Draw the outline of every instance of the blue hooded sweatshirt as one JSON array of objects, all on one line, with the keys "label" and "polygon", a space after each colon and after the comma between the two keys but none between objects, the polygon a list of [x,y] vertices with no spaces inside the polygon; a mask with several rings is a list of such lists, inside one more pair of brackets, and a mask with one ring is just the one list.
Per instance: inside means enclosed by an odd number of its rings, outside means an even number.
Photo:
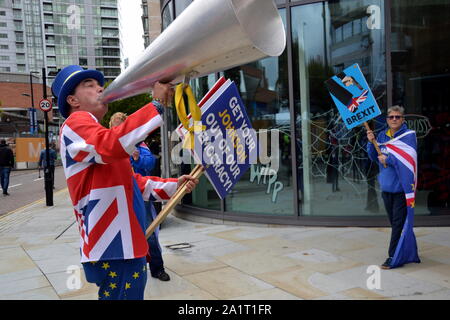
[{"label": "blue hooded sweatshirt", "polygon": [[[136,147],[139,152],[139,157],[138,161],[134,160],[132,156],[130,156],[130,160],[134,171],[139,174],[143,176],[150,176],[154,168],[156,163],[156,159],[148,147],[144,142],[136,144]],[[154,206],[151,200],[145,202],[145,207],[148,213],[150,213],[153,219],[156,219],[156,211]],[[146,223],[145,230],[149,226],[151,221],[147,214],[146,219]],[[156,237],[158,235],[159,226],[155,231]]]},{"label": "blue hooded sweatshirt", "polygon": [[[379,167],[379,171],[378,180],[382,191],[386,192],[395,193],[400,193],[404,192],[400,182],[396,171],[394,167],[394,161],[393,156],[390,156],[388,149],[384,146],[380,146],[381,153],[387,156],[386,162],[387,166],[386,169],[379,161],[377,152],[374,146],[371,142],[368,142],[367,147],[367,152],[369,157],[372,161],[377,162]],[[390,131],[387,126],[379,133],[376,139],[379,144],[384,143],[404,133],[408,130],[406,123],[403,123],[402,127],[393,135],[395,136],[390,136]]]},{"label": "blue hooded sweatshirt", "polygon": [[136,162],[131,155],[130,160],[133,168],[135,172],[140,174],[143,176],[150,176],[153,169],[154,169],[156,162],[156,160],[154,156],[150,150],[144,142],[143,142],[136,144],[136,147],[140,154],[139,158]]}]

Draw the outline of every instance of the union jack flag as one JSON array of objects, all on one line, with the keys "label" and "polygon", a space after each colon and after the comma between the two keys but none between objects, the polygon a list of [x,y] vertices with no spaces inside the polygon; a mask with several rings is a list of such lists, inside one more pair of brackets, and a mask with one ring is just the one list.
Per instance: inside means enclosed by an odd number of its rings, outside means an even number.
[{"label": "union jack flag", "polygon": [[368,90],[364,90],[362,94],[358,97],[353,97],[350,103],[347,107],[349,111],[353,113],[356,112],[356,111],[360,105],[362,103],[367,99],[368,95]]},{"label": "union jack flag", "polygon": [[401,236],[391,263],[391,268],[398,267],[411,262],[420,262],[418,255],[417,244],[413,229],[414,217],[415,196],[417,183],[417,144],[415,131],[409,130],[399,136],[379,145],[385,145],[390,155],[394,157],[394,166],[404,191],[407,203],[407,216],[403,228]]},{"label": "union jack flag", "polygon": [[81,262],[138,258],[146,256],[148,252],[148,246],[145,236],[145,214],[144,200],[160,201],[169,199],[177,189],[177,179],[163,179],[156,177],[146,177],[133,173],[129,158],[135,148],[135,144],[141,141],[161,124],[162,119],[154,106],[149,104],[130,116],[124,123],[111,129],[104,128],[91,113],[81,111],[71,114],[61,127],[60,148],[62,161],[80,235]]}]

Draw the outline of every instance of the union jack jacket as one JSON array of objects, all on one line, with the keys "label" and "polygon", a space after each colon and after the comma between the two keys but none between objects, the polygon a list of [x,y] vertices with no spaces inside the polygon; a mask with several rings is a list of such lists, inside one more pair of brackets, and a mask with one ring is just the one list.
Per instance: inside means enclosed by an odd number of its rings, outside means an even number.
[{"label": "union jack jacket", "polygon": [[144,257],[148,252],[148,246],[145,236],[145,214],[144,200],[160,201],[169,199],[176,192],[178,179],[165,179],[148,176],[142,176],[133,172],[129,159],[137,143],[143,140],[163,122],[161,116],[153,104],[149,103],[138,111],[129,116],[125,122],[118,126],[110,129],[103,127],[91,113],[84,111],[73,112],[61,126],[60,145],[61,156],[68,187],[80,233],[81,262],[130,259]]}]

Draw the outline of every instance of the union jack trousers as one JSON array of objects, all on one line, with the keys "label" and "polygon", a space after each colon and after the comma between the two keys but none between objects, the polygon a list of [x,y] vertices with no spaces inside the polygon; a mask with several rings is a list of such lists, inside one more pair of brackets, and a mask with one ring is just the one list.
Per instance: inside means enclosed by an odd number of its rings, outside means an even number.
[{"label": "union jack trousers", "polygon": [[142,141],[162,123],[161,116],[153,104],[149,103],[138,111],[129,116],[125,122],[118,126],[110,129],[103,127],[91,113],[83,111],[75,112],[68,117],[61,127],[60,148],[63,167],[80,234],[81,263],[109,260],[121,260],[145,257],[148,252],[148,246],[145,236],[145,215],[144,200],[160,201],[169,199],[176,192],[178,179],[165,179],[149,176],[142,176],[133,172],[129,159],[137,143]]}]

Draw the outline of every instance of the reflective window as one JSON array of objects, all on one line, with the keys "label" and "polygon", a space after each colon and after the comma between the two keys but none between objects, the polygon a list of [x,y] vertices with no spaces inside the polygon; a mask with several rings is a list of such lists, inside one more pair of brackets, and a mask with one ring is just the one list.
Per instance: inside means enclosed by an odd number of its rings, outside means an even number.
[{"label": "reflective window", "polygon": [[[238,87],[249,117],[255,130],[259,131],[261,137],[266,138],[268,143],[264,143],[264,161],[260,161],[252,166],[242,177],[225,200],[226,211],[231,212],[279,215],[293,215],[293,190],[289,127],[290,127],[290,117],[288,100],[288,80],[287,49],[281,56],[268,58],[236,68],[224,72],[225,77],[235,81]],[[280,14],[285,24],[286,9],[280,9]]]},{"label": "reflective window", "polygon": [[368,160],[365,150],[366,142],[364,129],[358,128],[348,131],[343,123],[331,98],[324,85],[324,81],[355,62],[359,64],[382,110],[386,107],[385,35],[384,30],[384,0],[338,0],[305,5],[292,8],[292,32],[294,87],[294,102],[296,115],[295,140],[300,215],[327,216],[339,216],[384,215],[380,192],[376,185],[377,167]]},{"label": "reflective window", "polygon": [[446,94],[450,85],[449,59],[448,54],[450,50],[450,34],[442,30],[448,30],[448,14],[450,10],[450,1],[424,1],[412,4],[411,1],[401,0],[392,1],[392,14],[391,54],[393,85],[393,103],[403,105],[408,115],[406,119],[410,128],[416,130],[418,141],[418,171],[419,175],[416,199],[415,214],[428,214],[437,215],[450,213],[450,146],[449,142],[450,132],[450,104]]},{"label": "reflective window", "polygon": [[162,30],[165,30],[170,24],[174,19],[173,11],[173,7],[171,2],[169,2],[165,7],[162,13]]},{"label": "reflective window", "polygon": [[176,17],[189,6],[192,2],[192,0],[176,0],[175,3],[175,9]]},{"label": "reflective window", "polygon": [[[365,129],[361,128],[346,129],[323,82],[354,63],[358,63],[366,78],[382,111],[386,111],[389,100],[406,108],[408,126],[418,133],[419,174],[415,211],[417,215],[436,215],[449,214],[450,182],[449,148],[450,124],[449,104],[445,94],[450,82],[448,53],[450,48],[450,34],[441,31],[447,29],[450,1],[424,1],[414,2],[406,0],[390,1],[391,10],[390,55],[392,70],[392,92],[387,91],[386,52],[385,4],[390,0],[334,0],[326,1],[274,0],[278,6],[291,2],[292,69],[288,71],[286,52],[278,58],[268,58],[220,73],[236,82],[254,128],[261,131],[268,131],[267,156],[279,159],[279,167],[274,174],[263,164],[254,165],[241,179],[224,201],[226,212],[279,215],[326,216],[382,216],[386,215],[377,178],[378,166],[367,158]],[[201,186],[183,200],[187,204],[221,211],[221,202],[207,179],[202,178]],[[164,30],[193,0],[176,0],[167,4],[162,13]],[[215,75],[190,82],[198,99],[202,98],[215,81]],[[170,172],[172,176],[190,172],[194,165],[171,165]],[[179,122],[174,112],[169,117],[171,133]],[[292,75],[293,101],[289,101],[288,86],[289,71]],[[294,194],[299,198],[299,212],[294,212]],[[384,119],[375,125],[379,131],[384,124]],[[285,20],[286,8],[279,10]],[[290,126],[293,111],[295,127]],[[278,135],[270,133],[271,129],[278,129]],[[180,141],[173,141],[172,148]],[[295,110],[288,109],[291,104]]]}]

